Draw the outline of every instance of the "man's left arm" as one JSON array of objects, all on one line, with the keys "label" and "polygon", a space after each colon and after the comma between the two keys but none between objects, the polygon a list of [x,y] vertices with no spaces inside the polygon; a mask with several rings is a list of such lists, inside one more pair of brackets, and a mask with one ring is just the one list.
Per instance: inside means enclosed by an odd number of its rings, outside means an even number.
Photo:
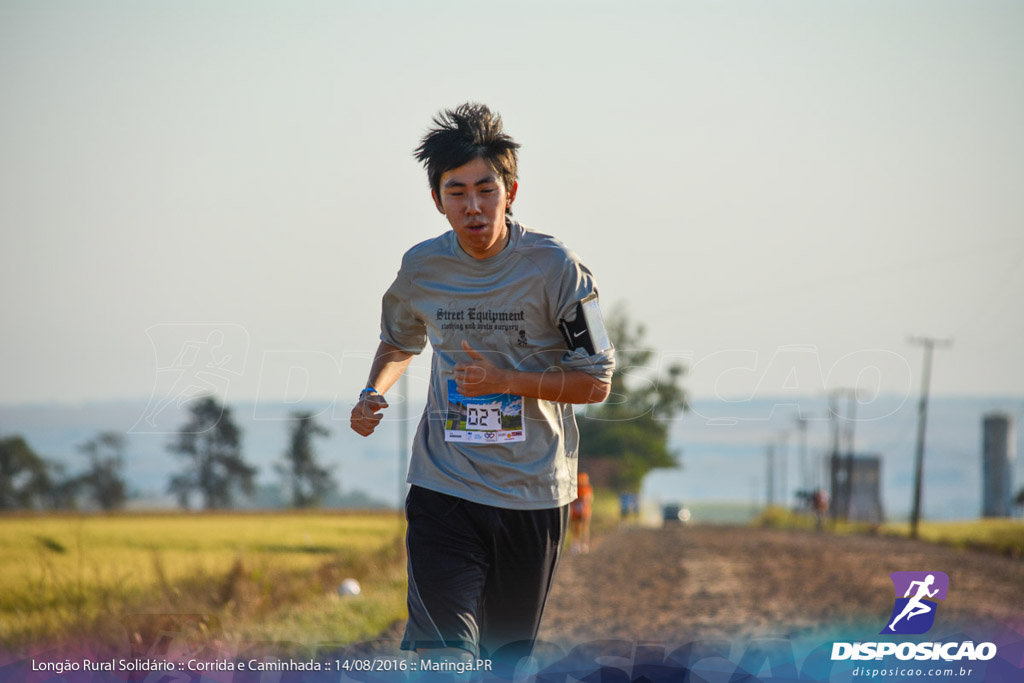
[{"label": "man's left arm", "polygon": [[510,394],[550,401],[575,404],[600,403],[609,396],[611,384],[580,370],[565,370],[556,366],[544,372],[530,372],[499,368],[485,358],[464,340],[461,345],[469,357],[469,361],[457,363],[454,369],[456,382],[460,393],[465,396],[472,397],[490,394]]}]

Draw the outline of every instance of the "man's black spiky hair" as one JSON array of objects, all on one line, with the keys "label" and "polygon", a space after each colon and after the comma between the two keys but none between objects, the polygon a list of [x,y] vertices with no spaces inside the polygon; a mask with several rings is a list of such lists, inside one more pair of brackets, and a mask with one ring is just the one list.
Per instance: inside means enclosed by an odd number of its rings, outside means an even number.
[{"label": "man's black spiky hair", "polygon": [[517,179],[517,150],[520,145],[504,132],[500,115],[491,111],[486,105],[470,102],[461,105],[454,110],[445,109],[433,118],[434,126],[424,136],[414,155],[426,168],[430,186],[436,196],[440,198],[440,179],[443,174],[478,158],[484,158],[501,178],[507,191],[511,191]]}]

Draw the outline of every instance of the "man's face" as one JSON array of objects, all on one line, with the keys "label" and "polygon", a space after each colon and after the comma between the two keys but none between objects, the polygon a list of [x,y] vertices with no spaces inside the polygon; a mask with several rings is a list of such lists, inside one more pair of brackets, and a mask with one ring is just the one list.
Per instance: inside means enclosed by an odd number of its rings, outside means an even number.
[{"label": "man's face", "polygon": [[510,190],[506,188],[501,178],[484,158],[477,158],[459,167],[443,173],[440,179],[440,197],[432,191],[432,195],[439,211],[445,215],[464,251],[475,259],[484,259],[496,255],[504,248],[508,231],[505,219],[506,208],[511,205],[517,191],[517,182]]}]

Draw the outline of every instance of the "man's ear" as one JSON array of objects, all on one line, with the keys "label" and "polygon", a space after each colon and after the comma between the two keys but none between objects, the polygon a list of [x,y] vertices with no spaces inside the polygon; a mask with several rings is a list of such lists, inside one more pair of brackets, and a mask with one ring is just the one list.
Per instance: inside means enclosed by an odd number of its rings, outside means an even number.
[{"label": "man's ear", "polygon": [[434,190],[431,190],[431,196],[433,200],[438,211],[443,215],[445,212],[441,202],[437,194]]},{"label": "man's ear", "polygon": [[518,188],[518,181],[514,181],[512,186],[508,193],[507,202],[507,206],[510,206],[513,202],[516,196]]}]

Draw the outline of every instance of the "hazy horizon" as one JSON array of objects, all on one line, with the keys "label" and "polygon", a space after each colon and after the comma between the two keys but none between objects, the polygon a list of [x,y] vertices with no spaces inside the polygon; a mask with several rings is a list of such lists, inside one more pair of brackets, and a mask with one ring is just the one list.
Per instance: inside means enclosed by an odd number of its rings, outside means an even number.
[{"label": "hazy horizon", "polygon": [[[695,400],[692,411],[673,420],[669,446],[681,454],[682,469],[655,471],[648,476],[643,489],[651,501],[741,501],[755,506],[765,500],[765,449],[771,444],[776,450],[779,473],[775,491],[795,491],[801,486],[800,439],[794,418],[798,413],[807,419],[808,474],[813,474],[814,462],[831,451],[832,425],[826,418],[828,407],[823,397],[792,395],[779,400],[757,399],[741,403]],[[144,400],[72,406],[0,406],[0,437],[22,434],[38,454],[64,463],[74,472],[87,464],[76,447],[102,430],[113,429],[127,434],[125,477],[153,493],[163,489],[179,462],[165,448],[187,417],[179,408],[170,405],[151,426],[141,419],[151,405]],[[271,463],[282,461],[287,446],[288,418],[293,409],[311,409],[331,434],[313,444],[322,462],[335,467],[344,491],[360,490],[393,506],[398,499],[399,461],[398,411],[388,416],[373,439],[362,439],[347,427],[347,406],[309,402],[289,407],[275,402],[261,405],[241,402],[228,406],[241,431],[244,456],[261,470],[257,478],[263,485],[277,482]],[[937,396],[930,402],[926,454],[924,512],[929,519],[969,518],[980,514],[981,470],[981,417],[994,409],[1009,414],[1014,421],[1014,493],[1024,484],[1024,397],[950,397]],[[856,453],[877,453],[883,457],[882,495],[890,518],[902,517],[908,509],[917,421],[917,400],[888,396],[861,407],[854,428]],[[410,428],[414,428],[424,405],[415,401],[410,406]],[[842,418],[841,452],[845,452],[850,421]],[[782,452],[788,452],[788,477],[781,477]],[[585,470],[588,454],[582,453],[580,463]],[[839,414],[849,415],[842,403]]]}]

